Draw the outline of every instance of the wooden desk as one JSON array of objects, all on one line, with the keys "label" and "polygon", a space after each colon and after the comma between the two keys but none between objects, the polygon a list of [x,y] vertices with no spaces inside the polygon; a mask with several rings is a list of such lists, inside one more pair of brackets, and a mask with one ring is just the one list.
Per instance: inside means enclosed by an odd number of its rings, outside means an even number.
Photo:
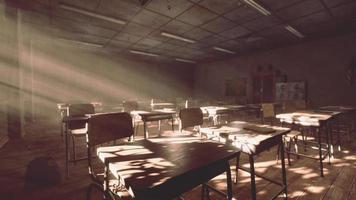
[{"label": "wooden desk", "polygon": [[160,120],[170,119],[172,124],[172,131],[174,131],[174,119],[175,111],[170,110],[166,110],[162,109],[163,110],[157,110],[150,112],[142,112],[137,114],[140,115],[140,116],[144,124],[143,126],[144,128],[144,138],[146,139],[148,138],[147,123],[148,122],[154,121],[158,121],[159,123],[159,135],[160,133]]},{"label": "wooden desk", "polygon": [[260,107],[258,107],[250,105],[223,105],[221,106],[208,106],[200,107],[203,113],[203,114],[207,114],[211,119],[212,117],[213,123],[214,125],[218,125],[219,117],[226,115],[229,119],[227,120],[230,121],[230,116],[241,112],[250,111],[260,111]]},{"label": "wooden desk", "polygon": [[337,117],[335,121],[337,137],[337,143],[339,151],[341,151],[341,141],[340,137],[341,133],[340,127],[340,123],[342,123],[347,126],[348,132],[348,140],[351,141],[351,136],[352,134],[355,130],[355,121],[356,107],[348,106],[324,106],[319,108],[319,109],[333,112],[340,112],[341,114]]},{"label": "wooden desk", "polygon": [[174,103],[165,102],[155,103],[151,102],[151,110],[161,109],[170,108],[172,109],[176,107]]},{"label": "wooden desk", "polygon": [[[295,124],[300,126],[309,127],[315,127],[317,130],[317,143],[318,145],[319,157],[316,159],[319,160],[320,170],[320,176],[322,177],[324,176],[323,171],[323,161],[328,155],[328,162],[330,165],[330,159],[332,156],[333,148],[331,144],[332,140],[330,130],[331,132],[330,125],[331,121],[337,117],[340,113],[340,112],[320,110],[305,110],[303,111],[299,111],[291,113],[278,114],[276,117],[278,119],[283,123]],[[327,147],[325,156],[322,151],[322,145],[321,138],[324,131]],[[298,155],[313,159],[316,158],[303,154],[298,154]]]},{"label": "wooden desk", "polygon": [[[205,140],[197,137],[161,137],[157,138],[152,138],[145,140],[139,140],[128,144],[111,147],[98,147],[97,154],[101,161],[105,163],[108,169],[113,173],[116,178],[121,179],[126,187],[136,199],[153,200],[160,200],[173,199],[181,194],[190,190],[201,184],[203,184],[218,175],[225,172],[227,173],[227,193],[228,199],[232,199],[232,192],[231,175],[229,161],[239,156],[239,150],[231,146],[209,140]],[[107,189],[110,186],[106,185]]]},{"label": "wooden desk", "polygon": [[90,115],[86,115],[88,116],[77,117],[65,116],[62,119],[62,124],[63,122],[65,129],[64,127],[65,143],[65,171],[67,179],[69,176],[69,162],[73,162],[69,159],[69,151],[68,149],[69,145],[68,129],[68,125],[71,121],[72,122],[78,121],[87,122],[90,117]]},{"label": "wooden desk", "polygon": [[[251,174],[251,193],[252,199],[256,200],[256,192],[255,175],[278,185],[281,186],[281,190],[277,193],[273,199],[277,198],[279,194],[284,193],[287,198],[287,187],[285,166],[284,157],[284,146],[282,136],[288,133],[291,129],[279,127],[275,127],[264,125],[257,125],[245,122],[237,121],[228,124],[229,125],[215,127],[201,128],[200,132],[211,136],[216,137],[220,140],[220,138],[224,139],[226,143],[232,144],[232,146],[239,148],[241,152],[247,154],[249,157],[250,167],[249,171]],[[254,156],[264,151],[269,150],[271,147],[281,145],[282,183],[276,181],[261,175],[255,173],[254,162]],[[239,164],[237,161],[236,170],[236,183],[237,181],[237,171],[239,168]],[[247,171],[241,167],[240,169]]]},{"label": "wooden desk", "polygon": [[213,120],[213,125],[218,125],[219,123],[219,118],[225,115],[229,117],[232,113],[232,110],[229,109],[222,106],[203,106],[205,107],[200,107],[203,113],[203,114],[208,115],[208,118]]},{"label": "wooden desk", "polygon": [[319,108],[320,109],[330,111],[335,111],[345,113],[349,113],[354,112],[356,111],[356,107],[348,106],[324,106]]}]

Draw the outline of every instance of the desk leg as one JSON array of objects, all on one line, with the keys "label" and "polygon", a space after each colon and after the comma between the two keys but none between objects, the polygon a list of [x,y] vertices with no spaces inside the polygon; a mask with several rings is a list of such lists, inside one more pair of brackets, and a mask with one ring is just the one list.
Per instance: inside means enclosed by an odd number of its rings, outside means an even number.
[{"label": "desk leg", "polygon": [[324,177],[323,170],[323,164],[322,151],[321,136],[321,128],[323,127],[319,127],[317,131],[318,142],[319,148],[319,156],[320,172],[320,176],[323,177]]},{"label": "desk leg", "polygon": [[282,174],[282,178],[284,190],[285,198],[286,199],[288,198],[287,193],[287,182],[286,177],[285,160],[285,154],[284,149],[285,151],[284,143],[282,137],[280,138],[280,142],[281,150],[280,148],[281,154],[281,160]]},{"label": "desk leg", "polygon": [[226,165],[226,169],[227,183],[227,196],[228,200],[232,200],[233,196],[232,188],[232,184],[231,171],[229,163],[227,161]]},{"label": "desk leg", "polygon": [[[63,126],[63,122],[60,122],[61,130],[61,141],[63,141],[64,131]],[[61,115],[61,121],[63,118],[62,113]]]},{"label": "desk leg", "polygon": [[255,176],[254,161],[253,155],[249,155],[250,168],[251,184],[251,198],[252,200],[256,200],[256,189]]},{"label": "desk leg", "polygon": [[[337,134],[337,145],[338,151],[341,151],[341,146],[340,131],[340,120],[338,117],[336,120],[337,132],[336,130]],[[331,133],[332,135],[332,132]]]},{"label": "desk leg", "polygon": [[69,165],[69,159],[68,144],[68,126],[66,122],[65,124],[65,131],[64,129],[65,133],[64,132],[65,136],[65,168],[66,178],[69,178],[69,168],[68,163]]},{"label": "desk leg", "polygon": [[236,159],[236,165],[235,174],[235,178],[234,183],[237,184],[238,178],[238,174],[239,164],[240,154],[239,154]]},{"label": "desk leg", "polygon": [[215,115],[213,117],[213,124],[214,126],[218,125],[218,117],[219,116]]},{"label": "desk leg", "polygon": [[172,124],[172,131],[174,134],[174,120],[173,116],[171,120]]},{"label": "desk leg", "polygon": [[145,120],[143,125],[144,131],[144,138],[147,139],[148,138],[148,134],[146,121]]},{"label": "desk leg", "polygon": [[[332,158],[334,158],[334,147],[333,142],[334,144],[333,140],[333,136],[332,129],[330,126],[329,137],[330,149],[329,149],[331,157]],[[338,121],[336,125],[337,127],[337,134],[339,134],[339,126]]]},{"label": "desk leg", "polygon": [[331,157],[333,156],[331,152],[331,150],[332,146],[331,148],[332,143],[330,141],[330,137],[332,134],[332,128],[330,123],[328,123],[325,131],[326,135],[327,150],[328,158],[328,164],[331,164]]}]

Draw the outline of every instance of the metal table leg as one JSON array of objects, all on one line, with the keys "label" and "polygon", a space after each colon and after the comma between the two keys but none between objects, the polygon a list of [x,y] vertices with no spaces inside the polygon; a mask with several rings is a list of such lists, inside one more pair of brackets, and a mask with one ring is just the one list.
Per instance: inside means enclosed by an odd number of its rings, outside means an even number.
[{"label": "metal table leg", "polygon": [[251,182],[251,198],[252,200],[256,200],[256,189],[255,176],[254,161],[253,155],[249,155],[250,170]]},{"label": "metal table leg", "polygon": [[232,188],[232,184],[231,171],[229,163],[226,163],[226,168],[227,184],[227,196],[228,200],[232,200],[233,196]]},{"label": "metal table leg", "polygon": [[64,132],[65,136],[65,152],[66,150],[65,155],[65,165],[66,177],[69,178],[69,159],[68,144],[68,125],[69,124],[65,123],[65,131],[64,129],[65,133]]},{"label": "metal table leg", "polygon": [[172,124],[172,131],[174,134],[174,120],[173,116],[171,120]]},{"label": "metal table leg", "polygon": [[148,134],[146,121],[142,121],[144,122],[143,127],[144,131],[143,129],[144,133],[144,138],[147,139],[148,138]]},{"label": "metal table leg", "polygon": [[287,191],[287,182],[286,177],[285,160],[284,149],[285,149],[282,137],[281,137],[280,141],[281,149],[280,148],[281,154],[281,160],[282,174],[282,178],[284,190],[285,198],[286,199],[288,198]]},{"label": "metal table leg", "polygon": [[320,172],[320,176],[323,177],[324,177],[323,170],[323,162],[322,151],[321,136],[321,127],[319,127],[317,131],[318,142],[319,156]]}]

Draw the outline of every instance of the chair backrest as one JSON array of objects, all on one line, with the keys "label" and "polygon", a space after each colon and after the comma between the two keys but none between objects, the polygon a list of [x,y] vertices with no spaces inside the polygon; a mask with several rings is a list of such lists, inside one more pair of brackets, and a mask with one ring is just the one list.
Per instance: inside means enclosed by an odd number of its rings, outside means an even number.
[{"label": "chair backrest", "polygon": [[271,125],[273,125],[274,117],[275,117],[275,113],[274,104],[270,103],[265,103],[261,104],[262,113],[261,122],[263,124],[267,123],[266,122],[266,120],[269,120]]},{"label": "chair backrest", "polygon": [[180,110],[179,115],[180,120],[181,124],[181,129],[188,128],[186,127],[191,127],[201,125],[203,124],[203,114],[201,109],[199,108],[185,108]]},{"label": "chair backrest", "polygon": [[[76,117],[86,116],[84,115],[86,114],[94,114],[95,112],[95,110],[93,104],[88,103],[85,103],[81,104],[70,104],[68,110],[68,112],[69,116]],[[81,121],[75,121],[68,123],[68,128],[70,129],[74,129],[85,128],[86,123]]]},{"label": "chair backrest", "polygon": [[274,105],[270,103],[263,103],[261,106],[263,118],[268,118],[273,117],[275,116]]},{"label": "chair backrest", "polygon": [[93,115],[88,121],[88,142],[89,146],[94,146],[115,140],[133,136],[133,128],[132,119],[129,113],[123,112],[117,113],[105,113]]}]

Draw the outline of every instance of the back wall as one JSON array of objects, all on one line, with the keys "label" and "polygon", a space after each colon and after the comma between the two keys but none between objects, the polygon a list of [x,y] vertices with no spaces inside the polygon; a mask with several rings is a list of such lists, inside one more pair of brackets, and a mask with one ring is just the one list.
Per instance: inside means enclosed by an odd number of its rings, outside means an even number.
[{"label": "back wall", "polygon": [[356,85],[350,85],[346,77],[346,70],[351,64],[352,57],[356,57],[356,33],[334,37],[326,38],[306,42],[296,45],[260,52],[243,55],[227,60],[201,64],[197,68],[195,75],[195,95],[199,97],[205,97],[222,98],[224,95],[224,81],[238,77],[247,78],[248,82],[247,87],[248,101],[251,102],[252,81],[250,76],[252,71],[256,70],[257,66],[262,66],[266,67],[270,65],[286,74],[289,81],[307,81],[307,98],[309,105],[314,106],[334,104],[351,105],[356,105]]}]

